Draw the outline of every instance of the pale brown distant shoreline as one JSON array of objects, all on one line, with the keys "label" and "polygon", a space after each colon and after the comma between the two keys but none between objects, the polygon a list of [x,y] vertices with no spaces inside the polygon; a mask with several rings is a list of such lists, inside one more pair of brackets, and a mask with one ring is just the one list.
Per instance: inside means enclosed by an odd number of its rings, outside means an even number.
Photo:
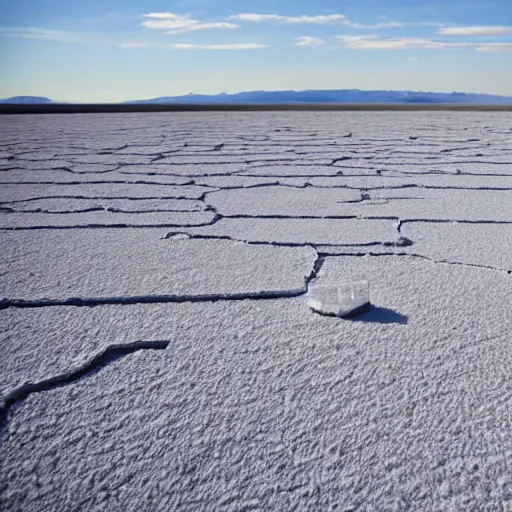
[{"label": "pale brown distant shoreline", "polygon": [[84,113],[122,113],[181,112],[196,111],[200,112],[221,111],[368,111],[470,111],[485,112],[512,111],[512,104],[508,105],[450,104],[424,104],[420,103],[406,104],[381,103],[377,104],[367,103],[305,103],[271,104],[218,104],[213,104],[0,104],[0,114],[50,114],[67,113],[71,114]]}]

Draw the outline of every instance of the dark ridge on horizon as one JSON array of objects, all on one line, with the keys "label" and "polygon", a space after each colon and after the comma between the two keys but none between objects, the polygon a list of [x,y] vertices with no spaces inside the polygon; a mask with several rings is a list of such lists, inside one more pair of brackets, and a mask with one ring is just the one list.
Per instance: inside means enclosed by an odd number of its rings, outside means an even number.
[{"label": "dark ridge on horizon", "polygon": [[512,102],[507,104],[477,103],[383,103],[289,103],[285,104],[273,103],[248,104],[238,103],[205,103],[187,104],[183,103],[167,104],[158,103],[150,104],[145,103],[131,104],[63,104],[58,103],[42,104],[0,104],[0,115],[19,114],[80,114],[103,113],[146,113],[169,112],[223,112],[236,111],[240,112],[277,111],[405,111],[486,111],[490,112],[505,111],[512,112]]}]

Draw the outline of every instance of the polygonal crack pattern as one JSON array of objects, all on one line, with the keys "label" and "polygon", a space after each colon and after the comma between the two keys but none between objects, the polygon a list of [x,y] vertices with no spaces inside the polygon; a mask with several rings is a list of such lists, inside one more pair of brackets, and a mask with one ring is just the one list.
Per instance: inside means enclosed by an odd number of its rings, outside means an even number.
[{"label": "polygonal crack pattern", "polygon": [[[512,215],[512,120],[509,113],[405,112],[327,112],[191,113],[0,117],[0,312],[2,428],[0,500],[11,510],[128,509],[138,502],[155,510],[335,509],[419,509],[501,510],[512,498],[507,466],[512,450],[510,415],[510,331]],[[351,319],[339,319],[339,292],[317,316],[306,305],[307,288],[322,290],[360,281],[369,282],[372,307]]]}]

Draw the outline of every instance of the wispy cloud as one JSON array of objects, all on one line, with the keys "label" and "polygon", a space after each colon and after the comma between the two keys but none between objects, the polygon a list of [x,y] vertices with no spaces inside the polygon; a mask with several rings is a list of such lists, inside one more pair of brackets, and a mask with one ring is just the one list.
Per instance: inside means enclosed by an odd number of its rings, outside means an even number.
[{"label": "wispy cloud", "polygon": [[498,43],[494,42],[478,43],[466,41],[462,42],[454,42],[440,41],[424,38],[414,38],[410,37],[400,38],[382,38],[375,35],[369,36],[337,36],[345,48],[355,50],[398,50],[421,49],[435,50],[469,48],[479,52],[498,53],[505,53],[512,52],[512,43]]},{"label": "wispy cloud", "polygon": [[29,39],[39,39],[65,43],[82,43],[103,42],[104,40],[95,36],[81,34],[33,27],[0,27],[0,34],[7,36]]},{"label": "wispy cloud", "polygon": [[121,48],[149,48],[153,46],[150,42],[144,41],[129,41],[127,42],[122,42],[118,43],[118,47]]},{"label": "wispy cloud", "polygon": [[9,37],[14,37],[26,39],[36,39],[50,41],[58,43],[77,44],[93,44],[112,45],[121,48],[146,48],[155,47],[155,45],[149,41],[145,40],[119,40],[93,34],[82,34],[41,28],[29,27],[0,27],[0,34]]},{"label": "wispy cloud", "polygon": [[338,38],[344,45],[347,49],[364,50],[394,50],[417,49],[440,49],[457,46],[457,43],[448,43],[430,40],[431,39],[406,37],[402,38],[381,38],[372,34],[371,36],[338,36]]},{"label": "wispy cloud", "polygon": [[383,28],[399,28],[407,26],[405,23],[392,21],[376,23],[377,24],[365,24],[354,22],[348,20],[344,24],[352,28],[368,30],[375,30]]},{"label": "wispy cloud", "polygon": [[268,45],[255,43],[211,44],[205,44],[201,45],[180,43],[170,44],[162,43],[146,40],[120,40],[103,38],[92,35],[85,35],[39,28],[29,27],[0,27],[0,34],[5,36],[26,38],[31,39],[42,39],[62,43],[92,44],[92,43],[112,45],[125,49],[140,49],[144,48],[153,49],[186,50],[252,50],[268,48]]},{"label": "wispy cloud", "polygon": [[245,43],[225,44],[198,45],[192,44],[180,44],[178,43],[170,45],[171,48],[178,50],[216,50],[220,51],[239,50],[252,50],[268,48],[268,45],[262,44]]},{"label": "wispy cloud", "polygon": [[151,12],[153,13],[148,13],[142,16],[146,18],[157,19],[163,19],[161,20],[173,19],[177,17],[178,16],[174,14],[169,12]]},{"label": "wispy cloud", "polygon": [[[488,53],[512,53],[512,41],[501,42],[489,40],[479,42],[471,37],[490,37],[512,35],[512,26],[451,26],[439,28],[434,37],[384,37],[377,35],[341,35],[336,37],[347,50],[405,50],[418,49],[423,50],[466,49]],[[131,39],[118,39],[92,33],[78,33],[34,27],[0,27],[0,36],[44,40],[67,44],[99,44],[115,46],[126,49],[149,48],[175,50],[206,50],[219,51],[254,50],[268,48],[268,44],[254,43],[231,43],[215,44],[171,43],[135,37]],[[192,19],[189,15],[182,16],[167,12],[145,14],[142,25],[149,28],[159,29],[171,34],[179,34],[208,29],[239,28],[235,23],[210,21],[204,22]],[[284,16],[272,14],[238,14],[231,17],[241,20],[258,22],[271,21],[282,23],[345,26],[360,28],[403,26],[402,24],[386,20],[376,25],[363,25],[352,22],[341,14],[310,16]],[[326,45],[326,40],[319,37],[301,36],[295,38],[294,45],[301,47],[320,47]],[[450,38],[446,36],[465,36],[469,39]]]},{"label": "wispy cloud", "polygon": [[466,27],[456,26],[442,28],[437,31],[437,35],[444,36],[493,36],[512,35],[512,27],[508,26],[468,26]]},{"label": "wispy cloud", "polygon": [[168,12],[156,12],[143,15],[146,20],[141,23],[142,26],[151,29],[166,30],[166,34],[180,34],[202,30],[217,29],[236,29],[240,26],[229,22],[203,22],[194,19],[187,15],[180,15]]},{"label": "wispy cloud", "polygon": [[118,47],[128,49],[139,48],[173,50],[198,50],[219,51],[252,50],[263,49],[268,48],[269,45],[253,43],[237,43],[215,44],[200,44],[178,43],[159,43],[147,41],[133,41],[129,42],[122,42],[118,44]]},{"label": "wispy cloud", "polygon": [[486,44],[481,44],[475,47],[476,51],[490,53],[512,53],[512,43],[484,43]]},{"label": "wispy cloud", "polygon": [[231,19],[250,22],[267,22],[271,21],[294,24],[308,24],[325,25],[342,24],[347,20],[346,16],[341,14],[321,15],[309,16],[305,15],[299,16],[285,16],[274,14],[243,13],[230,16]]},{"label": "wispy cloud", "polygon": [[316,47],[317,47],[321,46],[325,44],[325,40],[324,40],[320,38],[307,36],[302,36],[296,38],[295,46]]},{"label": "wispy cloud", "polygon": [[370,30],[374,30],[386,28],[400,28],[408,26],[442,26],[443,24],[431,22],[406,23],[390,20],[386,20],[372,24],[368,24],[356,22],[349,19],[344,14],[317,15],[285,16],[286,15],[250,13],[240,13],[229,17],[238,21],[262,23],[265,22],[276,22],[288,24],[302,24],[325,25],[340,25],[356,29]]}]

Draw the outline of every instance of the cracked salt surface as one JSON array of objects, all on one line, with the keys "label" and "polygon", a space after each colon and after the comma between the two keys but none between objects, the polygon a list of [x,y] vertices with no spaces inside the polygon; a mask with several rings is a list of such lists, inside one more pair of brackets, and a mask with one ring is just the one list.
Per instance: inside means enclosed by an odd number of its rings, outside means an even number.
[{"label": "cracked salt surface", "polygon": [[[390,200],[385,204],[379,204],[372,206],[365,206],[363,202],[358,208],[359,212],[364,215],[366,210],[370,210],[373,215],[396,215],[402,219],[428,219],[482,221],[495,222],[493,221],[512,222],[512,190],[449,190],[411,189],[406,191],[396,190],[377,190],[372,192],[371,197],[377,199],[384,197]],[[396,199],[405,196],[411,196],[411,199]]]},{"label": "cracked salt surface", "polygon": [[232,190],[212,192],[208,194],[208,202],[227,215],[254,215],[258,216],[277,215],[296,217],[312,215],[318,217],[330,215],[346,215],[343,202],[352,201],[359,201],[361,197],[359,191],[344,189],[297,189],[275,186],[269,187]]},{"label": "cracked salt surface", "polygon": [[191,186],[162,186],[146,184],[112,184],[98,183],[91,184],[81,183],[79,184],[46,185],[38,184],[5,184],[0,187],[0,203],[54,197],[105,198],[139,198],[143,199],[152,198],[178,198],[199,199],[205,192],[204,188]]},{"label": "cracked salt surface", "polygon": [[319,244],[342,245],[363,245],[377,242],[393,242],[397,240],[396,222],[385,220],[335,219],[324,219],[320,218],[306,219],[287,218],[279,219],[257,218],[224,218],[208,228],[189,228],[182,230],[193,235],[226,237],[241,241],[290,244],[308,244],[315,245]]},{"label": "cracked salt surface", "polygon": [[68,212],[64,214],[50,213],[15,212],[3,215],[0,209],[0,230],[24,229],[73,228],[85,228],[140,227],[150,228],[161,227],[200,226],[210,224],[215,221],[216,217],[214,213],[205,211],[197,212],[162,212],[156,211],[150,212],[119,212],[103,210],[80,212]]},{"label": "cracked salt surface", "polygon": [[288,247],[254,246],[222,240],[179,240],[165,239],[165,233],[160,230],[102,230],[0,232],[0,238],[4,253],[0,271],[4,276],[0,286],[0,296],[4,304],[59,302],[80,299],[91,303],[129,299],[142,301],[153,300],[220,299],[227,297],[296,295],[306,292],[306,279],[316,258],[316,252],[310,247]]},{"label": "cracked salt surface", "polygon": [[[507,461],[512,449],[508,408],[512,390],[508,374],[512,363],[506,331],[511,329],[510,316],[500,323],[512,298],[510,284],[499,274],[445,265],[432,272],[432,263],[378,258],[377,267],[356,257],[350,266],[376,272],[378,314],[367,321],[345,322],[308,313],[301,298],[275,302],[106,306],[96,314],[97,335],[114,323],[118,332],[138,334],[144,326],[152,337],[173,340],[166,351],[151,353],[139,352],[70,385],[31,396],[10,410],[3,472],[6,476],[4,503],[23,509],[77,506],[92,510],[106,504],[129,508],[143,496],[145,506],[160,510],[209,508],[241,510],[251,500],[264,509],[327,509],[335,505],[364,509],[370,504],[386,509],[403,502],[413,509],[438,510],[448,505],[473,510],[487,504],[491,509],[508,495]],[[489,312],[481,308],[481,283],[493,286],[485,299]],[[398,313],[409,318],[407,325],[397,319]],[[396,308],[394,316],[381,305]],[[15,327],[24,339],[22,324]]]},{"label": "cracked salt surface", "polygon": [[462,184],[461,177],[457,175],[441,174],[425,174],[427,175],[399,176],[382,176],[382,179],[376,179],[375,175],[362,177],[360,176],[344,176],[317,178],[312,178],[308,181],[314,186],[327,187],[345,187],[368,190],[404,188],[404,192],[412,188],[436,188],[465,189],[469,188],[480,189],[507,189],[512,190],[512,176],[464,175]]},{"label": "cracked salt surface", "polygon": [[114,199],[87,199],[59,197],[44,199],[35,199],[31,201],[18,202],[10,203],[6,202],[1,204],[0,211],[8,210],[13,212],[50,213],[78,213],[94,211],[110,211],[116,213],[142,213],[163,211],[170,212],[191,212],[203,210],[205,206],[202,202],[193,200],[185,201],[177,199],[142,199],[138,200]]},{"label": "cracked salt surface", "polygon": [[462,264],[486,266],[512,272],[512,224],[478,224],[452,223],[434,224],[419,222],[420,223],[405,224],[403,230],[416,241],[413,251],[439,261],[445,261],[458,262]]},{"label": "cracked salt surface", "polygon": [[116,185],[128,183],[142,184],[153,183],[167,185],[180,185],[190,184],[190,178],[179,176],[169,175],[131,174],[124,172],[112,171],[107,173],[93,174],[78,174],[70,172],[66,169],[38,170],[29,170],[22,168],[17,168],[13,169],[8,169],[0,172],[0,185],[21,183],[30,185],[39,184],[62,184],[66,183],[73,184],[86,183],[93,184],[112,184]]},{"label": "cracked salt surface", "polygon": [[[511,316],[510,203],[512,167],[511,113],[407,112],[312,112],[224,113],[200,113],[40,116],[4,116],[0,118],[0,244],[2,248],[0,331],[0,418],[0,501],[7,510],[245,510],[502,510],[512,497],[509,461],[512,457]],[[370,282],[372,308],[349,320],[317,315],[306,304],[314,289],[359,280]]]}]

